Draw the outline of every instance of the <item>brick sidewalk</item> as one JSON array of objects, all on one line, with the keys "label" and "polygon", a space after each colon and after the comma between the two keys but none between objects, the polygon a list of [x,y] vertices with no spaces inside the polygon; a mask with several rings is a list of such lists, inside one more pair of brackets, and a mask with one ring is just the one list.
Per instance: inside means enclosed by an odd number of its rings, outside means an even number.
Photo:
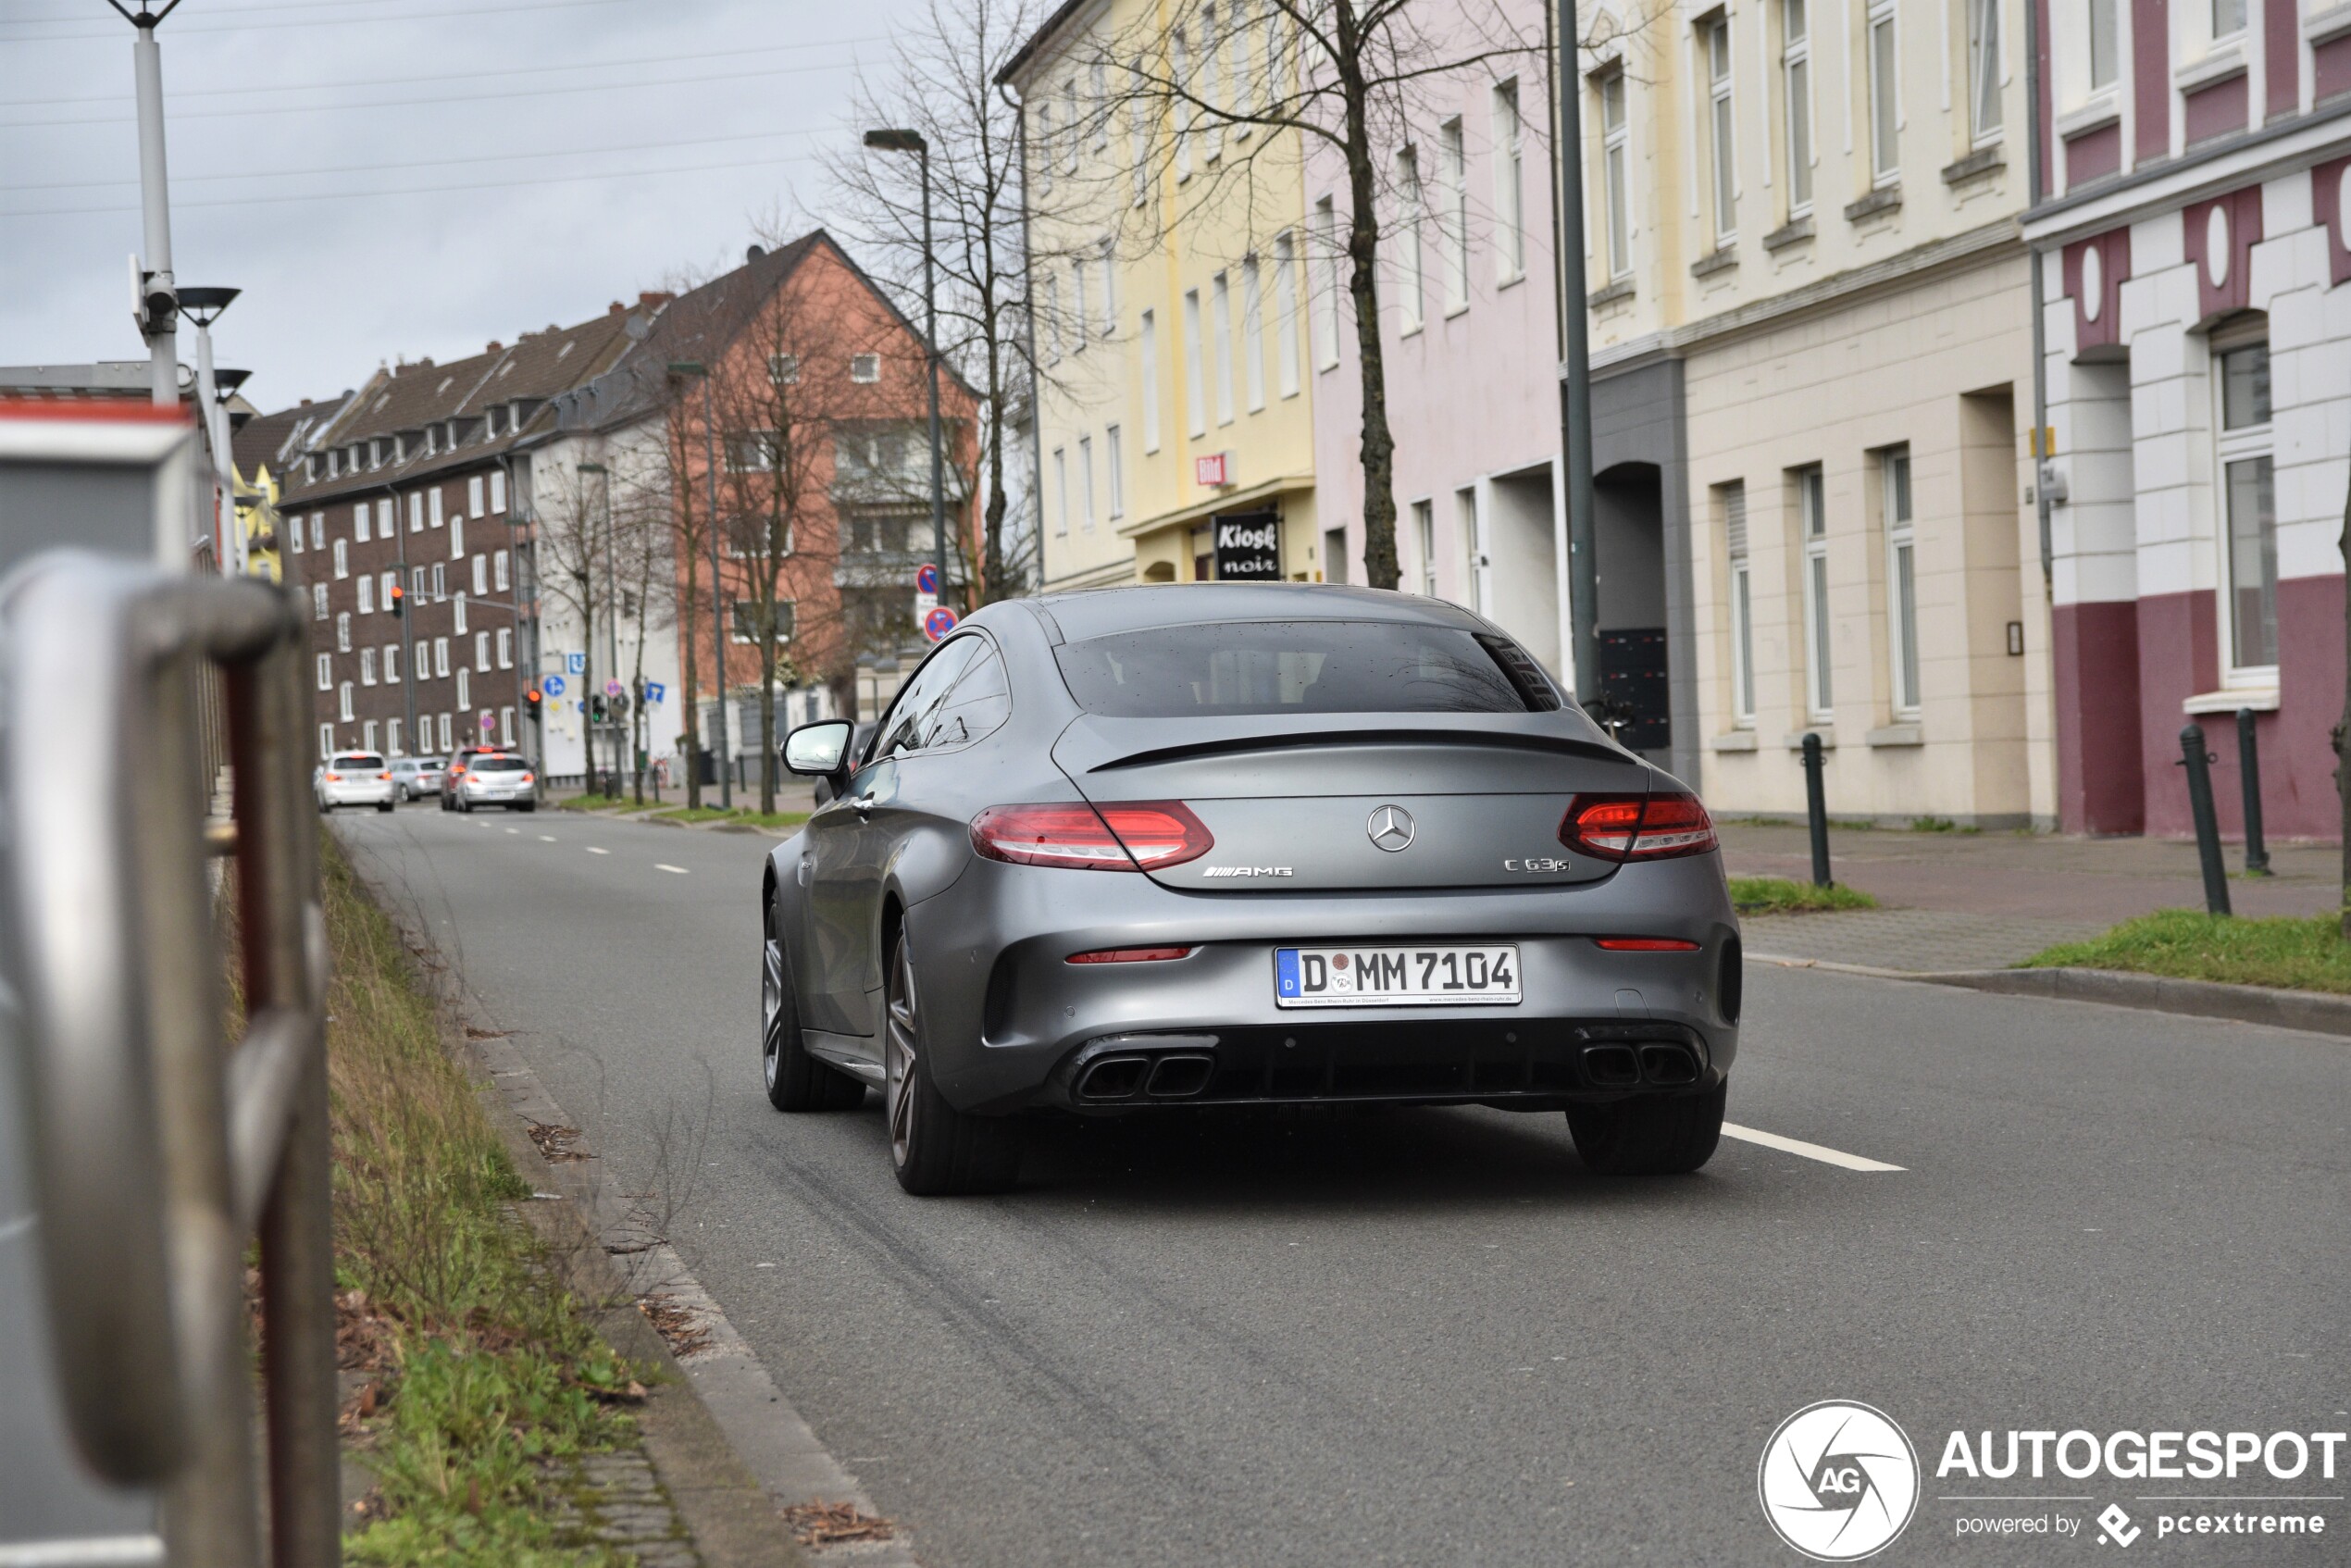
[{"label": "brick sidewalk", "polygon": [[[1744,923],[1750,952],[1915,970],[2003,967],[2051,944],[2091,937],[2122,920],[2167,907],[2203,908],[2202,883],[2194,842],[2154,839],[2091,839],[2016,833],[1929,833],[1880,829],[1831,829],[1832,872],[1837,881],[1873,894],[1884,907],[1871,911],[1750,917]],[[2232,906],[2241,915],[2318,915],[2338,906],[2342,857],[2332,845],[2296,845],[2272,848],[2270,878],[2231,878]],[[1809,838],[1801,824],[1718,823],[1731,875],[1770,875],[1810,880]],[[2233,874],[2242,867],[2242,846],[2230,845],[2227,859]]]}]

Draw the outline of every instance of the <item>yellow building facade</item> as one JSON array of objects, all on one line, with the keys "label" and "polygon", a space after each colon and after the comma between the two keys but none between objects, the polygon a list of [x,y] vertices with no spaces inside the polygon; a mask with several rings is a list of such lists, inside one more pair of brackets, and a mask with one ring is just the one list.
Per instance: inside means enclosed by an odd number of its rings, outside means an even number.
[{"label": "yellow building facade", "polygon": [[1022,102],[1030,277],[1039,380],[1037,428],[1042,585],[1048,591],[1115,583],[1250,579],[1320,580],[1306,308],[1309,283],[1301,151],[1296,132],[1207,123],[1213,117],[1182,111],[1153,87],[1163,70],[1204,101],[1243,113],[1271,93],[1271,73],[1286,55],[1268,18],[1220,34],[1215,11],[1151,0],[1107,0],[1059,11],[1002,73]]}]

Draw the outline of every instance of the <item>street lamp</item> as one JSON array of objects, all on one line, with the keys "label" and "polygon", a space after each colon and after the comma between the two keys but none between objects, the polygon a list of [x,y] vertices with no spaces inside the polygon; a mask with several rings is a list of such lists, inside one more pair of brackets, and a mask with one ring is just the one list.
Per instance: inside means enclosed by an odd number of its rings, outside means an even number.
[{"label": "street lamp", "polygon": [[242,292],[237,288],[190,286],[178,290],[179,310],[193,323],[196,329],[198,411],[211,453],[217,481],[215,509],[216,537],[222,545],[219,566],[223,575],[244,576],[249,570],[248,554],[242,529],[236,523],[233,500],[233,462],[230,454],[228,423],[219,401],[220,386],[214,367],[210,326]]},{"label": "street lamp", "polygon": [[942,579],[947,568],[939,380],[939,357],[937,344],[930,178],[927,142],[919,131],[909,129],[878,129],[866,131],[863,143],[870,149],[887,152],[914,152],[920,159],[927,377],[932,514],[935,556]]},{"label": "street lamp", "polygon": [[[674,377],[701,379],[704,395],[705,466],[709,504],[709,538],[714,656],[713,677],[715,728],[713,753],[720,782],[722,808],[731,810],[731,770],[728,751],[726,644],[721,596],[715,430],[709,367],[702,361],[669,361],[666,371]],[[699,759],[690,759],[690,768],[698,769]]]}]

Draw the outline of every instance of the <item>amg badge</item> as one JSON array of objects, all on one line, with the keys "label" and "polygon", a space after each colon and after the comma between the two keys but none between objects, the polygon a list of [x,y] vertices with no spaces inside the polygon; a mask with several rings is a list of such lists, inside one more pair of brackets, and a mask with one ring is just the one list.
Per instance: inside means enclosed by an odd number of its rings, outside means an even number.
[{"label": "amg badge", "polygon": [[1205,877],[1218,878],[1236,877],[1288,877],[1294,875],[1293,868],[1288,866],[1213,866],[1204,867],[1201,874]]}]

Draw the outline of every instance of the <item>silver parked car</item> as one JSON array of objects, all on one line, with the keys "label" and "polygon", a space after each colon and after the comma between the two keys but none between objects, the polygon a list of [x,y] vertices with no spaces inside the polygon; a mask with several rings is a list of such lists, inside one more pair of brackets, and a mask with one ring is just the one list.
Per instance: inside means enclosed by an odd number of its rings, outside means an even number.
[{"label": "silver parked car", "polygon": [[443,765],[442,758],[396,756],[392,759],[391,767],[402,802],[414,802],[428,794],[439,794]]},{"label": "silver parked car", "polygon": [[1741,943],[1710,820],[1686,787],[1608,738],[1519,645],[1482,617],[1437,601],[1343,587],[1238,584],[1117,589],[992,604],[968,617],[909,679],[859,753],[845,720],[801,726],[784,742],[789,768],[827,781],[825,804],[765,863],[762,1047],[768,1096],[780,1111],[845,1108],[881,1088],[897,1178],[919,1194],[1001,1188],[1016,1178],[1023,1113],[1120,1114],[1163,1107],[1347,1101],[1455,1102],[1565,1114],[1579,1153],[1600,1173],[1651,1174],[1694,1170],[1715,1150],[1739,1031]]},{"label": "silver parked car", "polygon": [[382,813],[394,810],[397,786],[383,756],[368,752],[334,753],[314,774],[314,794],[320,811],[325,814],[343,805],[371,805]]},{"label": "silver parked car", "polygon": [[455,810],[469,813],[480,805],[499,805],[515,811],[530,812],[536,810],[535,776],[527,760],[518,754],[486,751],[470,754],[464,774],[456,779],[454,793]]}]

